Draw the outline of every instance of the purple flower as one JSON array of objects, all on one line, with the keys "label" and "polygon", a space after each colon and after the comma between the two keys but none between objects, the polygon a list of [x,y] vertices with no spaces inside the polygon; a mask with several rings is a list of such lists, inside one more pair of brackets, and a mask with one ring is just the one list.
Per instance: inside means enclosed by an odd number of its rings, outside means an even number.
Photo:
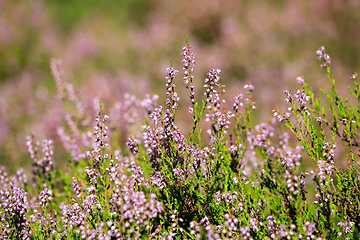
[{"label": "purple flower", "polygon": [[291,92],[291,90],[285,90],[283,91],[284,93],[287,97],[285,100],[285,102],[293,103],[292,102],[293,95],[292,97]]},{"label": "purple flower", "polygon": [[176,70],[172,67],[170,67],[166,69],[166,78],[167,82],[166,84],[167,92],[166,94],[170,97],[164,101],[166,101],[166,106],[167,104],[169,108],[174,110],[177,108],[178,104],[179,103],[177,103],[180,99],[175,91],[175,86],[176,86],[173,82],[174,77],[178,74],[178,70]]},{"label": "purple flower", "polygon": [[355,81],[357,77],[357,74],[353,74],[350,78],[350,80]]},{"label": "purple flower", "polygon": [[323,55],[323,53],[325,50],[324,46],[323,46],[319,47],[319,48],[316,52],[317,56],[318,55],[317,57],[320,61],[322,59]]},{"label": "purple flower", "polygon": [[189,96],[193,105],[195,102],[195,95],[193,82],[194,76],[191,74],[194,72],[195,58],[195,54],[190,50],[191,48],[192,47],[188,45],[183,47],[183,51],[182,56],[183,54],[183,61],[182,59],[184,74],[184,79],[183,77],[187,89],[191,89],[190,90]]},{"label": "purple flower", "polygon": [[247,91],[252,92],[254,89],[254,87],[250,82],[244,86],[244,89]]},{"label": "purple flower", "polygon": [[109,137],[108,135],[108,131],[109,129],[107,125],[106,127],[106,122],[108,118],[108,116],[103,114],[102,112],[99,112],[95,120],[96,121],[96,125],[94,128],[94,132],[93,132],[96,138],[94,141],[96,145],[96,147],[93,153],[95,154],[100,152],[109,147],[109,144],[107,143],[106,142]]},{"label": "purple flower", "polygon": [[151,97],[150,96],[149,94],[146,94],[145,98],[142,100],[141,105],[149,114],[153,109],[156,104],[157,99],[160,98],[156,94]]},{"label": "purple flower", "polygon": [[320,122],[321,124],[323,120],[323,117],[320,115],[318,115],[318,118],[317,116],[316,121]]},{"label": "purple flower", "polygon": [[317,55],[317,59],[322,60],[322,58],[325,62],[320,65],[321,68],[325,68],[331,63],[331,59],[329,55],[325,53],[325,49],[322,45],[316,52]]},{"label": "purple flower", "polygon": [[239,101],[243,99],[243,94],[238,94],[234,99],[233,110],[235,110],[235,112],[238,112],[239,106],[242,107],[244,105],[243,102]]},{"label": "purple flower", "polygon": [[303,85],[305,82],[304,78],[300,76],[299,75],[296,79],[296,80],[299,85]]},{"label": "purple flower", "polygon": [[138,143],[137,145],[136,140],[134,140],[131,138],[129,138],[127,145],[129,147],[130,151],[133,155],[136,155],[137,154],[139,150],[138,147]]},{"label": "purple flower", "polygon": [[40,199],[40,205],[43,206],[47,206],[48,204],[48,202],[52,201],[53,197],[52,199],[53,191],[47,188],[44,189],[44,190],[40,192],[39,201]]}]

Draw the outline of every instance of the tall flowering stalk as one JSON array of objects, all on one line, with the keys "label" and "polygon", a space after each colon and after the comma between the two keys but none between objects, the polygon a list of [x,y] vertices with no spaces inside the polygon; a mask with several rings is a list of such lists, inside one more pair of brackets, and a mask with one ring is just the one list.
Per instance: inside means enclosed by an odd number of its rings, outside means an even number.
[{"label": "tall flowering stalk", "polygon": [[179,98],[176,91],[175,90],[176,85],[172,82],[177,74],[178,74],[178,70],[175,70],[172,66],[166,69],[166,79],[167,81],[166,86],[167,90],[166,95],[169,97],[165,100],[167,107],[167,108],[164,113],[163,122],[164,127],[167,132],[175,128],[175,110],[177,109]]},{"label": "tall flowering stalk", "polygon": [[195,58],[195,54],[191,51],[191,47],[187,38],[186,40],[187,42],[186,46],[183,47],[183,51],[182,53],[183,59],[182,59],[184,74],[184,82],[186,86],[186,88],[190,91],[189,95],[192,105],[192,109],[188,110],[193,113],[193,110],[195,102],[195,95],[193,82],[194,78],[193,71],[194,73]]}]

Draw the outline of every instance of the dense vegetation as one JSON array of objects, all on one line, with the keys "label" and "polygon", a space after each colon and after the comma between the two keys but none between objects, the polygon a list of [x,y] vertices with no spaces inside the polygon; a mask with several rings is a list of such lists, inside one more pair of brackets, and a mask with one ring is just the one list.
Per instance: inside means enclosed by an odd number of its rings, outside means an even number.
[{"label": "dense vegetation", "polygon": [[[299,76],[296,80],[300,89],[284,91],[285,104],[276,109],[257,109],[253,95],[256,90],[250,82],[245,85],[242,93],[237,94],[232,103],[232,109],[225,109],[225,87],[222,83],[220,69],[211,68],[207,75],[203,87],[204,100],[195,94],[194,75],[195,56],[188,41],[182,52],[183,72],[176,70],[172,64],[166,69],[166,96],[165,105],[157,105],[158,95],[147,95],[141,100],[127,94],[124,101],[116,103],[106,114],[100,102],[98,106],[99,112],[94,121],[90,119],[91,115],[78,97],[72,85],[64,80],[60,60],[51,60],[51,67],[58,91],[58,96],[68,111],[63,127],[58,128],[58,133],[68,154],[66,171],[55,169],[52,159],[54,153],[53,140],[43,140],[41,145],[32,134],[27,138],[28,151],[33,162],[30,181],[20,167],[15,176],[8,176],[4,167],[0,170],[0,239],[132,239],[136,238],[173,239],[357,239],[360,228],[359,199],[360,195],[358,163],[357,159],[359,144],[359,103],[351,104],[338,93],[330,66],[331,59],[322,46],[316,52],[318,58],[331,86],[331,92],[321,91],[327,100],[323,103],[314,93],[305,76]],[[176,89],[186,86],[190,102],[188,113],[191,117],[189,132],[184,133],[177,123],[177,110],[180,99]],[[272,111],[273,117],[267,122],[255,125],[251,114],[256,111]],[[356,73],[350,78],[355,84],[348,89],[355,100],[360,101],[360,85]],[[126,148],[115,139],[128,138]],[[347,165],[341,164],[346,159]]]}]

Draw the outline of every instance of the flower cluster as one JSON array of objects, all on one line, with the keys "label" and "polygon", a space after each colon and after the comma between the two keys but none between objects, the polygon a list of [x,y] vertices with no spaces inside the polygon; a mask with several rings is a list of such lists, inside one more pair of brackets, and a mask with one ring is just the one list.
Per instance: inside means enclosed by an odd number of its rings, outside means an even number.
[{"label": "flower cluster", "polygon": [[243,94],[238,94],[234,99],[233,110],[235,110],[236,114],[239,110],[239,107],[243,107],[244,105],[245,104],[241,101],[243,98]]},{"label": "flower cluster", "polygon": [[40,203],[41,207],[42,205],[43,207],[48,205],[48,202],[52,201],[53,197],[52,197],[53,195],[53,191],[47,188],[46,188],[42,191],[41,192],[39,196]]},{"label": "flower cluster", "polygon": [[109,144],[105,142],[108,138],[108,127],[106,126],[106,122],[108,118],[108,116],[103,114],[100,112],[96,118],[95,121],[96,121],[96,125],[94,128],[94,134],[96,138],[95,141],[96,146],[95,153],[99,153],[109,146]]},{"label": "flower cluster", "polygon": [[37,153],[39,149],[40,143],[35,141],[35,144],[33,139],[34,139],[33,135],[27,137],[27,141],[28,151],[33,161],[33,172],[32,170],[33,176],[33,184],[36,185],[40,185],[40,179],[42,183],[42,187],[46,187],[47,186],[47,182],[51,179],[50,173],[53,169],[53,163],[52,159],[53,151],[53,145],[52,147],[53,141],[51,140],[43,140],[42,145],[43,158],[38,158]]},{"label": "flower cluster", "polygon": [[190,90],[189,96],[193,105],[195,102],[195,96],[194,87],[193,83],[194,77],[192,74],[194,71],[195,59],[195,55],[192,51],[191,53],[191,46],[188,45],[183,47],[183,51],[182,53],[183,57],[182,64],[183,62],[184,78],[183,77],[185,85],[186,83],[186,88]]},{"label": "flower cluster", "polygon": [[30,233],[29,220],[27,217],[28,207],[27,194],[24,189],[18,187],[14,187],[11,192],[0,190],[0,198],[1,208],[0,215],[2,235],[3,239],[11,238],[15,234],[18,238],[23,239],[30,239]]},{"label": "flower cluster", "polygon": [[340,222],[337,224],[342,230],[342,232],[339,232],[338,235],[340,238],[342,235],[346,236],[345,240],[350,240],[349,236],[350,237],[352,237],[352,235],[353,229],[352,231],[354,224],[355,223],[348,220],[346,221]]},{"label": "flower cluster", "polygon": [[221,107],[220,106],[219,97],[218,99],[219,94],[217,90],[215,88],[216,86],[219,87],[221,77],[218,75],[222,72],[220,71],[222,70],[213,68],[207,73],[208,76],[209,77],[204,80],[205,84],[202,86],[206,89],[204,94],[206,97],[206,101],[209,103],[213,105],[217,108]]},{"label": "flower cluster", "polygon": [[305,81],[303,77],[299,76],[296,78],[297,83],[300,85],[304,85]]},{"label": "flower cluster", "polygon": [[316,51],[317,57],[317,59],[322,60],[323,58],[324,62],[324,63],[320,65],[321,68],[325,68],[330,65],[331,61],[331,59],[329,55],[325,53],[325,48],[326,47],[322,46]]},{"label": "flower cluster", "polygon": [[138,153],[138,149],[136,141],[132,140],[134,139],[129,138],[129,140],[127,144],[129,148],[131,153],[135,155],[136,154]]},{"label": "flower cluster", "polygon": [[173,81],[175,77],[178,73],[179,71],[174,69],[173,67],[170,67],[166,69],[166,76],[167,84],[166,82],[167,93],[168,99],[166,99],[166,105],[167,105],[169,109],[175,110],[177,108],[179,99],[180,99],[178,96],[176,91],[175,90],[176,85],[173,82]]}]

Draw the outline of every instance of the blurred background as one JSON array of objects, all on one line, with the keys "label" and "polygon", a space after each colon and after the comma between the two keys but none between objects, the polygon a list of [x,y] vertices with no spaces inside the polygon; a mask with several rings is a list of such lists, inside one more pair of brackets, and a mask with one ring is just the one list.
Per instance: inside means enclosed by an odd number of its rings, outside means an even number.
[{"label": "blurred background", "polygon": [[[255,124],[269,120],[275,107],[285,109],[283,90],[288,89],[296,90],[296,76],[304,76],[317,93],[322,88],[329,88],[325,71],[321,70],[315,52],[322,44],[332,59],[332,69],[339,88],[345,90],[350,83],[349,78],[355,72],[359,72],[360,62],[360,0],[307,0],[301,1],[265,0],[117,0],[29,0],[25,1],[11,0],[0,0],[0,165],[5,165],[12,174],[20,166],[27,167],[32,164],[27,152],[26,137],[31,131],[40,142],[43,138],[55,140],[55,160],[61,162],[66,153],[59,142],[57,128],[63,124],[65,111],[57,95],[56,85],[51,74],[50,58],[62,59],[65,81],[72,82],[80,99],[88,106],[93,106],[94,99],[102,101],[105,114],[114,103],[123,99],[125,93],[130,93],[142,99],[147,92],[159,95],[158,104],[164,104],[165,94],[165,70],[173,58],[173,66],[181,72],[175,80],[180,99],[179,112],[185,114],[190,104],[182,78],[181,52],[188,35],[192,51],[196,54],[195,77],[195,91],[198,96],[202,95],[202,82],[211,67],[222,69],[221,76],[227,90],[225,97],[230,105],[238,92],[244,92],[243,87],[249,81],[255,86],[254,97],[257,107]],[[180,121],[178,125],[186,129],[186,124]],[[180,120],[187,120],[178,112]]]}]

